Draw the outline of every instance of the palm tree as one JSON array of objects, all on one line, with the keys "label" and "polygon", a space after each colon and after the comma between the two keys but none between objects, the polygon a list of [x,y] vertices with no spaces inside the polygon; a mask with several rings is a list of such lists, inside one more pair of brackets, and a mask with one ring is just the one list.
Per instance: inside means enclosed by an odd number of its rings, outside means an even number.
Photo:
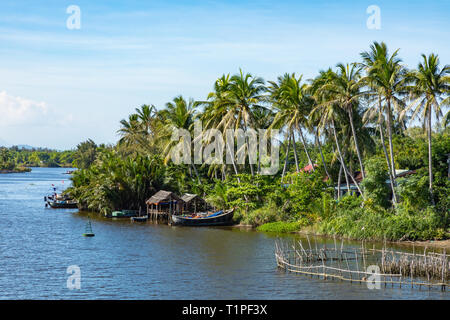
[{"label": "palm tree", "polygon": [[312,86],[315,93],[315,98],[316,102],[314,107],[311,112],[311,117],[318,119],[318,128],[323,129],[329,127],[332,131],[335,142],[339,160],[342,166],[346,178],[348,191],[350,191],[348,180],[349,177],[353,182],[362,196],[363,193],[353,176],[349,171],[345,163],[343,153],[339,141],[337,130],[338,123],[343,122],[343,115],[345,111],[339,103],[333,90],[328,90],[337,77],[335,73],[329,69],[328,71],[322,71],[318,77],[313,82]]},{"label": "palm tree", "polygon": [[321,90],[327,90],[331,94],[332,98],[328,103],[335,103],[341,106],[342,109],[347,113],[351,130],[360,167],[363,179],[365,177],[365,173],[358,141],[358,137],[355,129],[354,118],[354,113],[357,109],[359,105],[359,101],[363,94],[362,90],[363,84],[361,80],[361,68],[356,65],[355,63],[343,65],[342,63],[337,64],[338,71],[330,82],[326,83]]},{"label": "palm tree", "polygon": [[298,131],[306,155],[309,163],[314,171],[314,167],[308,151],[302,129],[307,127],[307,117],[310,111],[312,104],[312,99],[307,92],[308,86],[302,82],[302,76],[296,78],[295,74],[286,74],[283,76],[278,77],[278,82],[270,82],[269,92],[271,92],[270,99],[276,112],[273,122],[270,128],[278,128],[286,127],[288,143],[286,155],[286,160],[289,152],[290,140],[292,139],[296,169],[299,173],[299,167],[296,149],[295,135],[295,131]]},{"label": "palm tree", "polygon": [[[441,124],[443,128],[446,128],[450,123],[450,109],[445,115],[443,118],[442,123],[443,124]],[[450,105],[450,101],[449,101],[445,104]],[[448,100],[450,100],[450,98],[445,99]]]},{"label": "palm tree", "polygon": [[121,128],[117,131],[120,137],[119,141],[119,145],[124,145],[128,147],[133,145],[137,146],[142,140],[143,132],[141,124],[139,120],[138,114],[132,114],[128,116],[128,120],[124,119],[120,120]]},{"label": "palm tree", "polygon": [[398,49],[390,56],[386,45],[383,41],[382,43],[374,42],[370,47],[370,51],[361,53],[363,61],[362,65],[366,70],[367,74],[365,78],[366,83],[373,89],[375,93],[381,95],[386,103],[386,112],[388,140],[389,141],[390,163],[388,163],[391,173],[395,181],[395,164],[392,138],[393,116],[392,103],[399,114],[405,105],[403,98],[407,93],[408,86],[407,85],[408,78],[406,77],[407,73],[406,68],[401,65],[401,60],[398,56]]},{"label": "palm tree", "polygon": [[[222,130],[223,138],[227,148],[227,152],[229,153],[233,168],[236,175],[239,173],[234,158],[234,150],[231,150],[230,142],[227,139],[227,134],[226,136],[227,129],[234,129],[235,125],[235,117],[228,111],[233,107],[233,102],[231,98],[230,89],[231,80],[229,73],[216,80],[214,84],[214,91],[210,92],[207,97],[207,101],[201,102],[199,104],[204,106],[204,110],[200,117],[204,128],[209,129],[214,128]],[[226,175],[226,162],[222,166],[222,175],[224,179]],[[237,178],[239,183],[241,179]]]},{"label": "palm tree", "polygon": [[[434,205],[433,189],[432,154],[432,116],[435,115],[438,120],[442,113],[442,106],[449,105],[450,99],[448,96],[450,92],[450,65],[446,65],[441,69],[439,66],[439,57],[433,53],[428,56],[422,54],[423,61],[418,64],[417,70],[412,71],[411,76],[413,80],[413,84],[411,87],[411,95],[413,102],[405,110],[404,114],[410,110],[413,110],[412,119],[418,118],[422,118],[424,122],[423,125],[426,128],[428,136],[428,151],[429,173],[429,189],[432,202]],[[444,97],[447,95],[446,100]]]},{"label": "palm tree", "polygon": [[[174,98],[172,102],[168,102],[165,109],[161,110],[159,114],[163,122],[166,133],[162,138],[165,140],[165,163],[168,162],[172,153],[173,149],[177,144],[177,142],[170,139],[173,129],[184,129],[190,131],[193,129],[194,120],[197,103],[193,99],[185,100],[181,95]],[[201,183],[199,174],[195,165],[191,160],[190,166],[194,171],[198,181],[198,183]]]},{"label": "palm tree", "polygon": [[[260,104],[264,98],[263,93],[267,90],[264,85],[264,81],[262,78],[253,76],[249,73],[244,73],[241,68],[239,72],[231,77],[228,89],[229,91],[228,95],[230,104],[228,104],[229,109],[225,116],[219,125],[224,122],[234,123],[236,129],[243,128],[245,134],[251,126],[255,127],[255,120],[253,114],[253,110],[255,107],[264,108]],[[249,161],[251,174],[254,175],[253,165],[250,162],[250,154],[249,157]],[[247,151],[249,146],[247,141]]]},{"label": "palm tree", "polygon": [[153,105],[149,106],[144,104],[140,108],[136,108],[136,113],[140,121],[143,126],[145,134],[154,134],[153,129],[154,131],[154,122],[157,111],[155,106]]}]

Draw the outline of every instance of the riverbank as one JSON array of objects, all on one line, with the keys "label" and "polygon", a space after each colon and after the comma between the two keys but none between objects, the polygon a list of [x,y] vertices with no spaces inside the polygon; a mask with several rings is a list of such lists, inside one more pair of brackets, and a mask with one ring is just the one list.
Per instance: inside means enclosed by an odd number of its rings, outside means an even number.
[{"label": "riverbank", "polygon": [[[304,236],[308,236],[319,237],[326,239],[334,239],[354,241],[361,241],[361,239],[357,239],[349,237],[337,235],[333,235],[321,233],[316,230],[313,226],[305,227],[299,230],[288,230],[291,228],[295,228],[288,225],[296,226],[295,222],[287,225],[286,227],[286,223],[280,223],[280,226],[275,228],[261,228],[261,226],[257,227],[251,225],[245,224],[237,224],[233,226],[234,228],[245,229],[249,229],[254,230],[258,232],[265,232],[279,235],[288,234],[296,234]],[[386,243],[400,245],[404,245],[409,247],[414,246],[434,248],[441,249],[450,250],[450,239],[444,239],[442,240],[420,240],[414,241],[408,240],[390,241],[386,241]],[[365,239],[365,241],[377,243],[383,242],[382,240],[376,239]]]}]

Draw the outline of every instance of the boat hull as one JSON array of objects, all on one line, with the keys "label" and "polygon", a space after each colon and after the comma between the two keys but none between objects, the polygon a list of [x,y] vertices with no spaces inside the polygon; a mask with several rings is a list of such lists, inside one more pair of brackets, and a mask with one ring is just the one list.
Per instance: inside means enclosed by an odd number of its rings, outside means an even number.
[{"label": "boat hull", "polygon": [[172,216],[172,225],[195,226],[222,226],[231,225],[233,216],[234,210],[229,210],[219,215],[212,217],[198,218],[194,218],[179,216],[176,215]]},{"label": "boat hull", "polygon": [[142,216],[140,217],[131,217],[131,221],[136,222],[147,222],[148,218],[147,216]]},{"label": "boat hull", "polygon": [[64,203],[51,201],[47,201],[48,205],[52,208],[56,209],[63,208],[77,208],[77,203]]}]

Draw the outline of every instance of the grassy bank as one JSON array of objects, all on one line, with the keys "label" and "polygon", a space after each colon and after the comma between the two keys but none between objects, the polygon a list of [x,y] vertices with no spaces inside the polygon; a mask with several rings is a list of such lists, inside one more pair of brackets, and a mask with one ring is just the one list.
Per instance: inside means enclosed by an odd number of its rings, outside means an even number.
[{"label": "grassy bank", "polygon": [[448,215],[442,213],[431,207],[421,210],[413,211],[401,204],[395,209],[385,209],[379,206],[375,206],[369,201],[363,202],[360,198],[349,196],[344,198],[338,203],[331,204],[332,210],[326,215],[319,211],[309,214],[309,218],[304,217],[295,221],[271,221],[255,227],[258,231],[282,233],[298,232],[308,230],[316,234],[343,237],[351,239],[360,240],[416,241],[421,240],[442,240],[450,237],[449,230],[445,228],[448,223]]}]

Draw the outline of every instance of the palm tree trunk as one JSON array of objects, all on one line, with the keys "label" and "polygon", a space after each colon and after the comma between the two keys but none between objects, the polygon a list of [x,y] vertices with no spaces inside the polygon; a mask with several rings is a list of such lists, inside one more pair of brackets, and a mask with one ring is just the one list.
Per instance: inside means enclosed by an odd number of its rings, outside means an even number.
[{"label": "palm tree trunk", "polygon": [[[233,153],[230,146],[227,140],[226,144],[230,155],[231,162],[232,160],[232,165],[234,169],[236,175],[238,175],[238,171],[234,160],[234,151],[233,149]],[[240,180],[238,176],[237,179],[238,183],[240,183]]]},{"label": "palm tree trunk", "polygon": [[199,184],[201,184],[200,178],[197,170],[195,166],[195,164],[191,163],[192,167],[197,178]]},{"label": "palm tree trunk", "polygon": [[388,112],[387,119],[388,123],[387,124],[388,132],[388,136],[390,152],[390,159],[394,181],[394,186],[395,184],[395,179],[396,177],[395,164],[392,137],[392,121],[391,106],[390,99],[388,99],[387,102],[387,114]]},{"label": "palm tree trunk", "polygon": [[282,174],[282,180],[284,176],[287,168],[288,157],[289,153],[290,145],[291,140],[289,135],[287,133],[287,139],[288,139],[287,143],[288,143],[287,145],[285,157],[285,161]]},{"label": "palm tree trunk", "polygon": [[341,191],[340,189],[341,183],[342,169],[342,165],[340,165],[339,173],[338,178],[338,184],[337,199],[339,200],[341,195]]},{"label": "palm tree trunk", "polygon": [[353,111],[350,107],[349,113],[348,111],[350,123],[353,136],[358,159],[359,161],[361,171],[363,179],[365,178],[365,173],[364,169],[361,155],[357,138],[356,132],[354,127],[353,118]]},{"label": "palm tree trunk", "polygon": [[333,131],[337,148],[340,159],[342,165],[344,170],[344,174],[349,176],[350,177],[357,188],[360,194],[363,196],[363,193],[358,184],[355,180],[353,176],[349,173],[347,168],[342,157],[342,155],[340,147],[338,140],[334,122],[334,118],[332,121],[333,129]]},{"label": "palm tree trunk", "polygon": [[312,162],[311,158],[307,149],[306,143],[301,129],[299,125],[298,127],[298,130],[301,138],[304,149],[308,159],[309,163],[311,166],[313,171],[315,171],[314,166]]},{"label": "palm tree trunk", "polygon": [[394,182],[395,184],[394,176],[387,151],[387,149],[385,143],[383,128],[383,120],[381,104],[381,99],[379,96],[379,120],[380,138],[382,145],[384,154],[387,162],[389,175],[390,179],[390,184],[392,192],[393,198],[393,203],[395,207],[397,203],[397,199],[395,191],[395,187]]},{"label": "palm tree trunk", "polygon": [[324,168],[325,171],[330,181],[332,182],[331,176],[330,175],[327,169],[326,163],[324,158],[321,146],[320,139],[319,140],[317,129],[316,129],[314,133],[315,135],[316,144],[317,144],[321,157]]},{"label": "palm tree trunk", "polygon": [[293,146],[294,156],[296,168],[296,172],[298,173],[299,171],[298,156],[297,158],[296,144],[294,132],[292,130],[291,134],[292,136],[292,140]]},{"label": "palm tree trunk", "polygon": [[435,205],[433,191],[433,182],[432,161],[432,126],[431,128],[432,120],[431,122],[432,115],[431,110],[432,112],[432,106],[430,105],[427,113],[428,113],[427,117],[428,125],[428,151],[429,171],[429,189],[431,201],[432,205]]},{"label": "palm tree trunk", "polygon": [[[245,140],[246,142],[246,150],[248,154],[249,164],[252,177],[253,175],[254,177],[254,170],[252,162],[251,164],[250,161],[249,143],[249,139],[247,136]],[[244,131],[246,137],[247,129],[247,123],[244,118]],[[245,164],[244,162],[244,166],[245,168]]]},{"label": "palm tree trunk", "polygon": [[350,183],[349,182],[348,176],[349,176],[346,172],[346,171],[344,167],[344,160],[346,157],[345,153],[341,158],[338,153],[338,160],[343,168],[345,181],[346,181],[348,195],[349,194],[351,193]]}]

